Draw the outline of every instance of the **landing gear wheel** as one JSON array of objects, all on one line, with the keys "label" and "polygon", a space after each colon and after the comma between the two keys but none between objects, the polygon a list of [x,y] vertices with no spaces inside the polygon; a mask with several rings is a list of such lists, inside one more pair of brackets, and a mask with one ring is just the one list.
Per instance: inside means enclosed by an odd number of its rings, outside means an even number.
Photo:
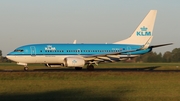
[{"label": "landing gear wheel", "polygon": [[87,70],[91,70],[90,71],[94,70],[94,66],[92,65],[87,65]]},{"label": "landing gear wheel", "polygon": [[27,71],[28,69],[28,67],[24,67],[24,71]]},{"label": "landing gear wheel", "polygon": [[82,70],[82,67],[75,67],[76,70]]}]

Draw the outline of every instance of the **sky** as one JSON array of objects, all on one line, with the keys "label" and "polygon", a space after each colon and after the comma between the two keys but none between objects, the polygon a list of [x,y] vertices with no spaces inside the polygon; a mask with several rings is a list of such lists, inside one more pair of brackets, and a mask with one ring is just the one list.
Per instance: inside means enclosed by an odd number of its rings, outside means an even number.
[{"label": "sky", "polygon": [[180,42],[180,32],[179,34],[180,26],[180,0],[0,0],[0,50],[2,50],[4,57],[8,53],[12,51],[17,47],[29,44],[42,43],[72,43],[76,39],[78,43],[111,43],[122,40],[129,37],[140,23],[146,15],[150,10],[158,10],[157,15],[153,33],[153,39],[151,45],[161,44],[173,42],[174,44],[170,46],[162,47],[154,49],[153,51],[163,53],[167,51],[171,51],[175,48],[180,48],[179,44]]}]

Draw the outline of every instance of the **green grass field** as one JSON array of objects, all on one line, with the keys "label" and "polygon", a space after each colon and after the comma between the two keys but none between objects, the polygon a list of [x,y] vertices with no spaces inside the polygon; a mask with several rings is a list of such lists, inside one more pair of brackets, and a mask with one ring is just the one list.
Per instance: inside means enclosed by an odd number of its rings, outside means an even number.
[{"label": "green grass field", "polygon": [[[176,101],[180,101],[180,72],[122,72],[124,71],[116,72],[107,71],[99,72],[90,71],[88,72],[82,72],[62,71],[60,72],[0,72],[0,101],[31,101],[68,101],[66,100],[75,101],[134,101],[170,101],[168,100]],[[162,66],[156,69],[176,70],[179,70],[180,63],[163,64],[165,63],[153,63],[149,64],[137,63],[139,64],[131,63],[124,63],[126,64],[118,63],[114,64],[104,64],[99,67],[107,68],[111,67],[114,68],[130,68],[154,66]],[[0,69],[23,69],[23,66],[17,66],[14,64],[4,64],[0,63]],[[35,65],[33,64],[28,67],[32,69],[39,68],[46,68],[42,65]]]}]

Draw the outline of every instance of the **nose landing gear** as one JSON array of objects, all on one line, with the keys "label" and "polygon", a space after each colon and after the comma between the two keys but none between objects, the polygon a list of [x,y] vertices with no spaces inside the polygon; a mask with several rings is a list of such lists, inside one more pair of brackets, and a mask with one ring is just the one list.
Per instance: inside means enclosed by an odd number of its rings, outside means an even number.
[{"label": "nose landing gear", "polygon": [[24,66],[24,71],[28,71],[29,68],[26,66]]}]

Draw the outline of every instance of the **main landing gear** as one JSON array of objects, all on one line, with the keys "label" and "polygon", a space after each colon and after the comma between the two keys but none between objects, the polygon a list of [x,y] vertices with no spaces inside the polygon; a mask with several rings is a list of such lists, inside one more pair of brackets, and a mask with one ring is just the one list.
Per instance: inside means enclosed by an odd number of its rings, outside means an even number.
[{"label": "main landing gear", "polygon": [[[87,66],[87,70],[91,71],[94,70],[94,66],[92,64],[88,64]],[[75,67],[75,70],[82,70],[82,67]]]},{"label": "main landing gear", "polygon": [[90,71],[94,70],[94,66],[92,64],[88,64],[87,66],[87,70],[91,70]]}]

